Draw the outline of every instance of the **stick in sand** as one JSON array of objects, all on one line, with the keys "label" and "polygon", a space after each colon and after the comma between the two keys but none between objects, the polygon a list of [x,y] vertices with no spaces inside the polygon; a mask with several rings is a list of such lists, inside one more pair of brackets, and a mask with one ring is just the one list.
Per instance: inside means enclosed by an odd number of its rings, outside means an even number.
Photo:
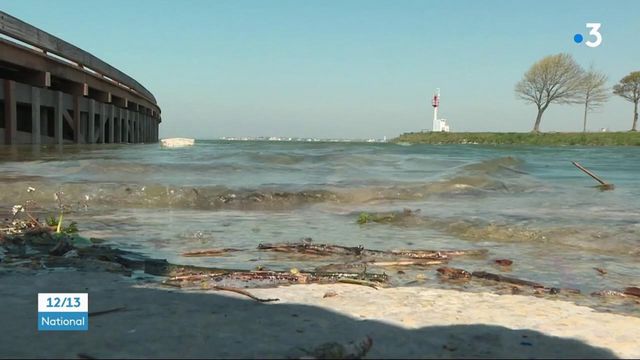
[{"label": "stick in sand", "polygon": [[221,291],[225,291],[234,292],[239,294],[244,295],[259,302],[268,302],[279,301],[279,299],[277,298],[271,298],[265,299],[259,298],[255,296],[244,290],[236,288],[231,287],[219,286],[212,286],[213,289]]},{"label": "stick in sand", "polygon": [[572,160],[572,164],[585,173],[600,183],[602,189],[613,189],[613,184],[609,184],[605,182],[597,176],[582,166],[578,163]]}]

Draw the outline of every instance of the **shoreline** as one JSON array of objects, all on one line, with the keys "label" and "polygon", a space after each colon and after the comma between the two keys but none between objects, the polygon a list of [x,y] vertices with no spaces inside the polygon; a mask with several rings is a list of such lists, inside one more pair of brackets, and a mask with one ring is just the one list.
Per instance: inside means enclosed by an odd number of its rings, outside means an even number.
[{"label": "shoreline", "polygon": [[567,132],[539,133],[507,132],[451,132],[447,133],[433,132],[417,132],[405,133],[391,140],[392,143],[427,144],[465,144],[488,145],[513,145],[554,146],[640,146],[640,132],[628,132]]},{"label": "shoreline", "polygon": [[[4,357],[170,357],[274,357],[307,358],[325,343],[338,342],[348,350],[369,336],[373,343],[365,358],[389,357],[574,357],[640,357],[636,331],[640,326],[640,318],[600,312],[565,301],[515,295],[501,295],[412,287],[374,289],[357,285],[341,284],[320,285],[314,284],[270,288],[248,289],[251,294],[263,298],[279,298],[278,302],[260,303],[234,293],[206,290],[180,290],[160,286],[149,276],[128,278],[112,273],[57,270],[35,271],[0,272],[0,294],[4,299],[0,314],[7,331],[16,336],[0,338],[0,354]],[[89,332],[47,333],[37,331],[36,301],[38,292],[89,292],[89,312],[124,307],[123,310],[89,318]]]}]

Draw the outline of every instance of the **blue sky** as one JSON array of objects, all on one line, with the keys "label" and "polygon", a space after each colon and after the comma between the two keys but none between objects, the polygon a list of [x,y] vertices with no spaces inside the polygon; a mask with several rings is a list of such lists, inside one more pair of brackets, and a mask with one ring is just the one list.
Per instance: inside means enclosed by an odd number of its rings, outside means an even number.
[{"label": "blue sky", "polygon": [[[430,127],[432,112],[429,99],[436,87],[442,88],[441,116],[448,119],[454,131],[530,131],[535,117],[535,108],[516,99],[512,88],[531,64],[546,55],[568,51],[585,68],[592,64],[609,75],[611,86],[629,72],[640,70],[640,33],[640,1],[446,1],[356,0],[313,1],[115,0],[104,2],[60,0],[0,1],[0,9],[83,48],[135,78],[155,94],[164,113],[160,136],[184,136],[207,138],[226,136],[287,136],[361,138],[391,136]],[[632,123],[632,104],[614,96],[604,107],[589,115],[589,129],[628,130]],[[548,108],[541,125],[543,131],[581,131],[582,107],[557,105]],[[603,44],[596,49],[573,43],[574,33],[587,35],[586,22],[602,22]]]}]

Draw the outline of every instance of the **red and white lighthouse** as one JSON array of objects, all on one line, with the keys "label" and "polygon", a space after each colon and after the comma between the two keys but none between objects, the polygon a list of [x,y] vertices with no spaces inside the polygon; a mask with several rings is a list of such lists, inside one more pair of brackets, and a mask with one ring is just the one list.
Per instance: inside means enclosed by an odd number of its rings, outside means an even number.
[{"label": "red and white lighthouse", "polygon": [[449,132],[450,130],[449,126],[447,123],[446,119],[438,119],[438,110],[440,102],[440,89],[438,88],[435,92],[432,99],[432,105],[434,109],[433,118],[433,123],[432,132]]},{"label": "red and white lighthouse", "polygon": [[432,105],[434,109],[433,116],[433,124],[432,131],[436,132],[440,132],[441,131],[440,122],[438,119],[438,110],[440,99],[440,89],[438,88],[434,94],[433,97],[432,101]]}]

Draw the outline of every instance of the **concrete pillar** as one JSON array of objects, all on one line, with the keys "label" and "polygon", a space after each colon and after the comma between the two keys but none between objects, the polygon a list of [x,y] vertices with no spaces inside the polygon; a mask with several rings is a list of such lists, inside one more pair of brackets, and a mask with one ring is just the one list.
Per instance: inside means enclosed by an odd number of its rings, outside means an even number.
[{"label": "concrete pillar", "polygon": [[140,135],[139,120],[137,116],[137,112],[133,111],[131,113],[135,126],[135,143],[139,143],[140,141]]},{"label": "concrete pillar", "polygon": [[124,125],[125,125],[123,120],[124,116],[123,117],[124,112],[122,108],[118,108],[118,122],[120,126],[120,129],[119,134],[120,132],[119,139],[119,143],[126,142],[126,138],[125,137],[126,135]]},{"label": "concrete pillar", "polygon": [[115,132],[114,141],[116,143],[120,143],[121,139],[121,135],[122,127],[121,129],[120,111],[118,107],[114,107],[114,112],[113,114],[114,120],[115,126],[114,124],[115,130],[114,128]]},{"label": "concrete pillar", "polygon": [[5,130],[5,145],[16,144],[17,128],[17,112],[15,88],[15,81],[4,79],[4,108]]},{"label": "concrete pillar", "polygon": [[59,145],[63,145],[63,125],[64,119],[63,115],[64,111],[63,94],[61,91],[56,91],[56,102],[54,111],[55,115],[54,124],[55,122],[54,133],[55,143]]},{"label": "concrete pillar", "polygon": [[73,116],[74,132],[74,139],[76,144],[80,144],[82,142],[81,135],[81,123],[80,118],[81,120],[80,113],[80,96],[74,95],[73,98],[73,102],[74,112]]},{"label": "concrete pillar", "polygon": [[109,116],[108,114],[109,127],[108,142],[110,143],[114,143],[115,139],[114,137],[114,133],[115,129],[114,128],[115,124],[114,117],[115,113],[115,109],[114,105],[110,105],[109,108]]},{"label": "concrete pillar", "polygon": [[105,126],[107,119],[107,105],[103,103],[100,106],[100,113],[99,134],[99,143],[103,144],[106,142],[105,137]]},{"label": "concrete pillar", "polygon": [[90,144],[94,144],[96,142],[95,139],[95,100],[93,99],[89,99],[88,120],[87,128],[88,134],[88,141]]},{"label": "concrete pillar", "polygon": [[130,141],[131,128],[130,125],[129,111],[125,109],[123,109],[123,115],[125,126],[125,132],[124,143],[129,143]]},{"label": "concrete pillar", "polygon": [[49,111],[47,107],[46,111],[42,112],[41,117],[41,125],[40,127],[42,136],[45,136],[46,141],[48,144],[49,124]]},{"label": "concrete pillar", "polygon": [[40,88],[33,86],[31,89],[31,106],[32,112],[31,116],[32,120],[32,144],[38,145],[41,144],[41,117],[40,106],[41,102],[40,95]]},{"label": "concrete pillar", "polygon": [[130,142],[132,143],[136,143],[137,131],[136,126],[135,119],[132,112],[129,110],[127,110],[127,116],[129,120],[130,128]]}]

